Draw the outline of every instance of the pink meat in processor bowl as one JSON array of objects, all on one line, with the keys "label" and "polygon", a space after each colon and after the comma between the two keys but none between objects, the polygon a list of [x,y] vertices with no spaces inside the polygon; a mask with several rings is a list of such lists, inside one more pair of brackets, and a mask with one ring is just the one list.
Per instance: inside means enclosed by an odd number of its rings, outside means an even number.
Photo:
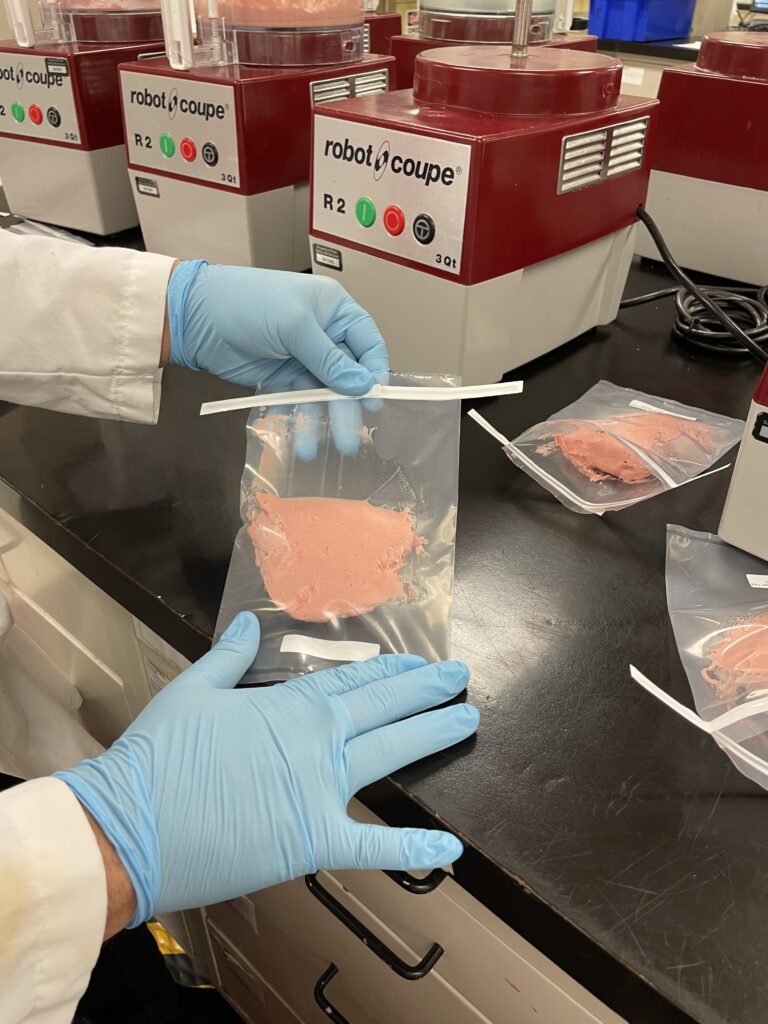
[{"label": "pink meat in processor bowl", "polygon": [[424,540],[415,533],[413,514],[407,509],[396,511],[371,505],[368,501],[317,497],[282,498],[265,493],[255,495],[255,505],[247,531],[253,545],[254,556],[270,598],[294,619],[317,623],[363,614],[387,602],[409,597],[403,577],[410,556],[424,554]]},{"label": "pink meat in processor bowl", "polygon": [[676,416],[662,413],[647,412],[603,420],[583,421],[574,431],[554,433],[551,442],[539,449],[539,454],[548,454],[556,447],[583,475],[593,482],[614,479],[630,484],[641,484],[654,478],[650,465],[621,440],[626,440],[652,457],[667,459],[680,456],[679,447],[681,443],[691,442],[708,455],[711,431],[705,425]]},{"label": "pink meat in processor bowl", "polygon": [[708,664],[702,671],[702,677],[713,688],[720,699],[728,700],[768,688],[768,613],[762,613],[752,619],[721,632],[707,650]]}]

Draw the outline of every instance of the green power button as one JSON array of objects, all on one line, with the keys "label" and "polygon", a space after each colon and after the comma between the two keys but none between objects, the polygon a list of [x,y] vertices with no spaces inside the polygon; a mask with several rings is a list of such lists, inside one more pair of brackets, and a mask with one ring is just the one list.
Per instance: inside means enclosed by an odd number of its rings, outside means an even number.
[{"label": "green power button", "polygon": [[16,122],[21,123],[25,120],[25,112],[23,106],[17,102],[13,102],[11,106],[11,115]]},{"label": "green power button", "polygon": [[163,155],[167,158],[171,158],[175,153],[176,147],[173,139],[168,133],[163,133],[159,138],[160,149]]},{"label": "green power button", "polygon": [[374,204],[370,198],[362,197],[357,200],[355,211],[358,222],[365,228],[371,227],[374,223],[376,219],[376,210]]}]

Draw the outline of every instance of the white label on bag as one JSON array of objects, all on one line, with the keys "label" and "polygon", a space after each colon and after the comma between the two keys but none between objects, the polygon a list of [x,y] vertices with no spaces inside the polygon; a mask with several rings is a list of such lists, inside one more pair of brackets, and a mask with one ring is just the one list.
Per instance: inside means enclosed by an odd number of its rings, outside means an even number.
[{"label": "white label on bag", "polygon": [[752,574],[747,573],[746,577],[749,584],[752,588],[764,589],[768,589],[768,575]]},{"label": "white label on bag", "polygon": [[318,657],[331,661],[346,662],[363,661],[379,655],[380,648],[379,644],[346,640],[342,641],[330,641],[297,634],[290,634],[283,637],[280,649],[282,653],[295,653]]},{"label": "white label on bag", "polygon": [[696,421],[697,417],[686,415],[680,413],[662,409],[637,399],[634,399],[629,402],[630,407],[640,409],[649,412],[654,412],[677,417],[685,420]]}]

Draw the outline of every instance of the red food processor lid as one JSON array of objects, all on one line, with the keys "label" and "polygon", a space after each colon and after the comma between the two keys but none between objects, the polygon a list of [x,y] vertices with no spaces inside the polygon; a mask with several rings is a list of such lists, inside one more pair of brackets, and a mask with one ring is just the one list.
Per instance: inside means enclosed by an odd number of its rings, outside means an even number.
[{"label": "red food processor lid", "polygon": [[524,58],[513,58],[509,46],[476,45],[434,49],[420,54],[415,61],[414,98],[421,103],[468,109],[491,114],[539,116],[561,116],[603,111],[615,107],[619,94],[623,66],[615,58],[582,51],[537,47]]},{"label": "red food processor lid", "polygon": [[698,69],[726,75],[730,77],[768,81],[768,33],[758,32],[723,32],[705,36],[695,66]]}]

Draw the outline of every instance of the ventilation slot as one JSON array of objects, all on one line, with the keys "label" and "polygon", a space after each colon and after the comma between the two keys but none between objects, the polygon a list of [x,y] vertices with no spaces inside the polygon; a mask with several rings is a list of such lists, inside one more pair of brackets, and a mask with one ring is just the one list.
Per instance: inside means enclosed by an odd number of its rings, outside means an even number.
[{"label": "ventilation slot", "polygon": [[388,69],[385,68],[381,69],[362,73],[353,77],[352,81],[353,95],[358,96],[372,95],[387,91],[388,87]]},{"label": "ventilation slot", "polygon": [[324,103],[346,99],[352,97],[352,89],[350,77],[327,79],[311,83],[311,97],[313,105],[319,105]]},{"label": "ventilation slot", "polygon": [[363,45],[363,49],[365,53],[370,53],[370,26],[367,22],[364,24]]},{"label": "ventilation slot", "polygon": [[634,170],[642,166],[647,132],[647,118],[615,128],[613,134],[609,154],[607,176],[612,176]]},{"label": "ventilation slot", "polygon": [[380,69],[346,77],[322,80],[311,83],[311,96],[313,105],[319,105],[325,103],[381,93],[387,91],[388,85],[388,69]]},{"label": "ventilation slot", "polygon": [[635,170],[642,166],[648,125],[648,117],[607,127],[600,130],[566,137],[562,144],[560,172],[558,182],[558,195],[592,185],[609,178]]}]

